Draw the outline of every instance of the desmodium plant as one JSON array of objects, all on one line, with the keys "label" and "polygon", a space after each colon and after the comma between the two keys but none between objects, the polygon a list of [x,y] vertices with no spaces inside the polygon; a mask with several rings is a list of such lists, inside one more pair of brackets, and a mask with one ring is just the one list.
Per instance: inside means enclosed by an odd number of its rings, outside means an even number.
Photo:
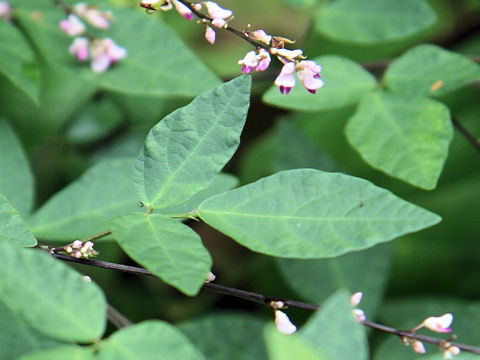
[{"label": "desmodium plant", "polygon": [[[246,6],[256,21],[275,19],[259,31],[244,23],[242,30],[231,25],[238,20],[229,6],[212,1],[146,0],[140,2],[105,0],[95,2],[16,0],[0,2],[0,263],[0,359],[358,359],[473,358],[480,353],[476,323],[480,321],[476,245],[480,174],[476,166],[480,143],[470,128],[478,131],[480,69],[475,38],[460,47],[468,56],[422,41],[443,42],[447,24],[480,14],[480,6],[473,1],[463,0],[455,12],[448,12],[450,2],[410,0],[267,1]],[[186,20],[197,20],[209,51],[191,43],[210,65],[206,66],[170,28],[175,27],[186,39],[197,39],[198,25],[176,21],[168,11],[175,9]],[[273,33],[300,32],[311,59],[289,39]],[[224,36],[240,38],[249,48],[241,60]],[[467,26],[452,35],[448,48],[455,49],[470,32]],[[215,70],[229,80],[221,81],[209,66],[220,63],[226,68]],[[269,6],[269,12],[255,14],[254,6]]]}]

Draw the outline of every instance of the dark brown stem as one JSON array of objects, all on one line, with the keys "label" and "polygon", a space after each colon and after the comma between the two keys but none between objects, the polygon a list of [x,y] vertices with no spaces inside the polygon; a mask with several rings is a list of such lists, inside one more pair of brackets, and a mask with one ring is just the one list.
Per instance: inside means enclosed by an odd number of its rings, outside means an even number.
[{"label": "dark brown stem", "polygon": [[480,141],[463,126],[456,118],[452,117],[452,122],[454,125],[464,136],[479,152],[480,150]]},{"label": "dark brown stem", "polygon": [[[263,304],[268,305],[273,301],[282,301],[286,306],[313,311],[319,309],[318,305],[274,297],[270,297],[262,294],[229,287],[214,283],[205,283],[202,288],[219,293],[244,299]],[[77,259],[71,256],[53,253],[51,255],[61,260],[92,266],[120,271],[133,274],[151,276],[155,276],[149,271],[143,268],[119,264],[97,260],[85,259]],[[393,334],[403,338],[413,339],[424,342],[440,346],[446,343],[444,339],[427,336],[397,329],[373,322],[368,320],[360,321],[364,325],[382,332]],[[476,354],[480,354],[480,347],[473,346],[454,342],[450,342],[450,344],[458,347],[463,351]]]}]

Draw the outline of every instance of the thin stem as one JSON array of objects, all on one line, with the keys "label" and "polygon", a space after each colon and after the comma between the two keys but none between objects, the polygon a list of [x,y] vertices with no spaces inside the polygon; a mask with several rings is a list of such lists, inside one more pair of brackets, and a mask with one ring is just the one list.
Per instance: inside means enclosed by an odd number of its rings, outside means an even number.
[{"label": "thin stem", "polygon": [[[273,301],[282,301],[286,306],[313,311],[320,308],[316,305],[292,300],[288,300],[275,297],[271,297],[257,293],[229,287],[214,283],[205,283],[201,288],[219,293],[240,298],[251,301],[263,304],[268,305]],[[151,276],[155,276],[149,271],[143,268],[113,263],[104,261],[87,259],[77,259],[71,256],[53,253],[51,255],[61,260],[92,266],[120,271],[133,274]],[[403,338],[407,338],[441,346],[447,340],[414,333],[407,331],[400,330],[370,321],[366,320],[360,322],[364,325],[382,332],[393,334]],[[478,354],[480,354],[480,347],[473,346],[449,341],[450,344],[458,347],[463,351]]]},{"label": "thin stem", "polygon": [[479,152],[480,150],[480,141],[463,126],[456,118],[452,117],[452,122],[454,125],[465,137]]},{"label": "thin stem", "polygon": [[107,319],[118,328],[122,328],[127,327],[132,325],[132,322],[117,310],[111,305],[107,303]]},{"label": "thin stem", "polygon": [[113,233],[109,230],[107,230],[102,232],[101,232],[97,234],[91,236],[82,240],[82,242],[86,242],[89,241],[93,242],[104,237],[111,235]]}]

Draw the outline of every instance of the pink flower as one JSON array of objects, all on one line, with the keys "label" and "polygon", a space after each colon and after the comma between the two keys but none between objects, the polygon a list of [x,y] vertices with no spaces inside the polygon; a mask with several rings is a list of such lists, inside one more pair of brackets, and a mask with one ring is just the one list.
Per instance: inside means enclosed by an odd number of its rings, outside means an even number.
[{"label": "pink flower", "polygon": [[449,313],[447,313],[439,317],[429,317],[422,322],[423,326],[431,330],[436,332],[443,333],[451,332],[450,325],[452,324],[453,320],[453,315]]},{"label": "pink flower", "polygon": [[294,75],[296,68],[296,64],[293,62],[287,62],[283,67],[280,73],[276,79],[274,83],[277,86],[279,86],[280,92],[283,94],[288,94],[295,85],[296,81]]},{"label": "pink flower", "polygon": [[425,354],[426,352],[426,351],[425,347],[423,343],[417,340],[412,340],[411,344],[414,351],[419,354]]},{"label": "pink flower", "polygon": [[258,64],[258,60],[257,55],[255,51],[251,51],[247,53],[243,59],[238,61],[238,64],[244,65],[242,67],[242,72],[246,74],[248,74],[252,72]]},{"label": "pink flower", "polygon": [[248,35],[255,40],[262,42],[268,45],[271,41],[272,40],[272,36],[268,35],[264,30],[255,30],[257,31],[249,32]]},{"label": "pink flower", "polygon": [[82,62],[87,60],[90,56],[89,45],[89,41],[87,38],[83,37],[76,37],[72,43],[69,48],[69,52],[72,54],[76,55],[78,61]]},{"label": "pink flower", "polygon": [[206,25],[206,29],[205,36],[206,39],[209,43],[214,44],[216,39],[216,35],[215,30],[208,25]]},{"label": "pink flower", "polygon": [[174,1],[174,6],[175,4],[176,9],[184,18],[188,20],[192,20],[194,19],[194,15],[193,13],[188,7],[181,3],[177,1]]},{"label": "pink flower", "polygon": [[275,323],[277,328],[280,333],[288,335],[293,334],[297,329],[295,325],[293,324],[285,313],[279,310],[275,310]]},{"label": "pink flower", "polygon": [[63,31],[70,36],[76,36],[80,35],[85,32],[86,28],[82,21],[75,15],[74,14],[70,14],[67,19],[61,20],[60,23],[60,27],[62,31]]},{"label": "pink flower", "polygon": [[92,70],[97,73],[102,73],[106,71],[110,66],[116,63],[120,60],[126,57],[127,53],[126,49],[117,45],[113,40],[109,38],[96,40],[93,44],[92,49],[92,57],[93,59],[91,65]]},{"label": "pink flower", "polygon": [[311,60],[305,60],[299,62],[298,69],[299,67],[297,74],[306,89],[313,94],[315,94],[317,90],[324,86],[324,81],[320,80],[320,76],[321,66],[317,64]]},{"label": "pink flower", "polygon": [[271,61],[270,55],[268,51],[262,48],[258,51],[257,59],[258,57],[258,64],[255,69],[257,71],[264,71],[268,68]]},{"label": "pink flower", "polygon": [[11,16],[12,10],[10,3],[7,1],[0,1],[0,19],[10,20]]},{"label": "pink flower", "polygon": [[76,14],[84,19],[90,24],[95,27],[105,30],[110,27],[110,22],[113,18],[113,15],[109,12],[103,12],[99,11],[97,7],[88,5],[85,3],[79,3],[73,6],[73,10]]},{"label": "pink flower", "polygon": [[219,6],[216,2],[210,1],[209,1],[204,2],[204,3],[210,16],[212,19],[211,23],[216,27],[220,28],[225,26],[228,18],[230,18],[233,14],[234,13],[230,10],[225,9]]}]

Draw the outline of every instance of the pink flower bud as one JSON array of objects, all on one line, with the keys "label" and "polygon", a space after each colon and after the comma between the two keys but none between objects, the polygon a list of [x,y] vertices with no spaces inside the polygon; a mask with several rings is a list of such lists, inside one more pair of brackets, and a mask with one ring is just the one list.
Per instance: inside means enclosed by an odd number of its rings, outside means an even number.
[{"label": "pink flower bud", "polygon": [[77,60],[82,62],[87,60],[90,56],[89,45],[89,41],[87,38],[81,37],[77,37],[79,38],[75,38],[71,45],[70,44],[69,51],[70,53],[76,55],[77,59]]},{"label": "pink flower bud", "polygon": [[214,19],[226,19],[232,16],[233,12],[230,10],[224,9],[217,4],[216,2],[210,1],[209,1],[204,2],[204,3],[210,16]]},{"label": "pink flower bud", "polygon": [[459,347],[455,346],[451,346],[443,350],[443,357],[446,359],[453,359],[453,356],[458,355],[459,355],[461,351]]},{"label": "pink flower bud", "polygon": [[356,292],[351,296],[350,301],[351,306],[358,306],[362,300],[363,294],[362,292]]},{"label": "pink flower bud", "polygon": [[275,323],[277,328],[280,333],[285,334],[287,335],[292,334],[297,330],[296,326],[293,324],[285,313],[279,310],[275,310]]},{"label": "pink flower bud", "polygon": [[290,60],[296,59],[298,57],[302,56],[303,52],[304,51],[300,49],[292,50],[285,49],[281,49],[271,48],[272,54],[281,56]]},{"label": "pink flower bud", "polygon": [[447,313],[439,317],[429,317],[422,322],[423,326],[435,332],[444,333],[451,332],[450,325],[452,324],[453,320],[453,315],[449,313]]},{"label": "pink flower bud", "polygon": [[83,242],[80,240],[75,240],[72,244],[72,248],[76,249],[80,249],[83,245]]},{"label": "pink flower bud", "polygon": [[425,354],[426,352],[426,351],[425,347],[423,343],[417,340],[412,340],[411,344],[414,351],[419,354]]},{"label": "pink flower bud", "polygon": [[353,309],[352,312],[357,322],[361,322],[366,320],[367,319],[364,311],[360,309]]},{"label": "pink flower bud", "polygon": [[62,31],[63,31],[70,36],[76,36],[80,35],[85,32],[86,28],[82,21],[75,15],[71,14],[70,14],[67,19],[61,20],[60,23],[60,27]]},{"label": "pink flower bud", "polygon": [[223,28],[225,26],[226,22],[224,19],[222,19],[216,18],[218,19],[213,19],[211,23],[214,26],[218,28]]},{"label": "pink flower bud", "polygon": [[211,282],[215,280],[216,278],[216,276],[211,272],[209,272],[205,281],[205,282],[209,283],[207,282]]},{"label": "pink flower bud", "polygon": [[176,9],[184,18],[188,20],[192,20],[194,19],[194,15],[193,13],[188,7],[181,3],[177,1],[174,1],[174,6],[175,4]]},{"label": "pink flower bud", "polygon": [[262,48],[258,51],[258,55],[257,58],[259,59],[258,64],[255,69],[257,71],[264,71],[268,68],[271,61],[270,55],[268,51]]},{"label": "pink flower bud", "polygon": [[209,43],[214,44],[216,39],[216,34],[214,29],[207,25],[206,24],[206,28],[205,37],[206,39]]},{"label": "pink flower bud", "polygon": [[272,40],[272,36],[268,35],[264,30],[255,30],[257,31],[249,32],[248,35],[255,40],[262,42],[268,45],[271,41]]}]

